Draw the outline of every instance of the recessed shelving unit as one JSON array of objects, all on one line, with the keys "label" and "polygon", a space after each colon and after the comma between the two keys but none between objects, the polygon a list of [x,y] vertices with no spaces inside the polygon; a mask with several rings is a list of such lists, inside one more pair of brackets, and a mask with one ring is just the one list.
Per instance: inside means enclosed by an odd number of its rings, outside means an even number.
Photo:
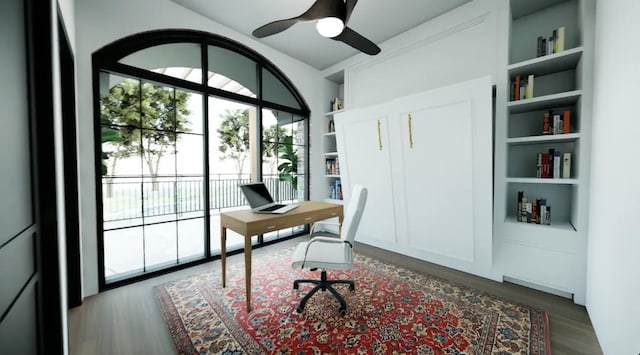
[{"label": "recessed shelving unit", "polygon": [[[576,303],[585,304],[586,236],[588,198],[591,108],[593,53],[593,24],[589,17],[595,13],[595,2],[591,0],[509,0],[510,18],[506,24],[508,29],[506,77],[505,99],[498,100],[505,106],[498,108],[496,148],[503,152],[504,164],[496,163],[496,213],[496,264],[506,278],[524,281],[528,285],[538,285],[571,293]],[[544,52],[550,47],[538,46],[538,38],[558,40],[554,35],[563,32],[563,45],[549,54]],[[561,152],[560,165],[554,167],[561,173],[559,178],[548,177],[541,165],[554,163],[550,153]],[[540,223],[538,203],[551,208],[549,224]],[[567,170],[568,176],[564,177],[563,153],[570,153]],[[525,205],[518,200],[519,192],[528,199]],[[549,128],[555,114],[558,129]],[[518,96],[521,90],[526,90],[525,97]],[[564,269],[557,273],[560,264]]]}]

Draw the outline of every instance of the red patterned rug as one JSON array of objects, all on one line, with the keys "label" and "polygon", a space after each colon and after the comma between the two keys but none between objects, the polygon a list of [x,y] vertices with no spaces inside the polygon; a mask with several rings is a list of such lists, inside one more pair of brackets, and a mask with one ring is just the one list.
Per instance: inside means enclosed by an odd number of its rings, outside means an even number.
[{"label": "red patterned rug", "polygon": [[353,279],[356,283],[355,291],[349,291],[348,286],[335,288],[345,297],[348,312],[343,316],[338,314],[339,305],[329,292],[319,292],[310,299],[303,313],[299,314],[294,310],[311,285],[301,285],[299,290],[292,290],[293,280],[303,278],[319,278],[319,271],[294,270],[289,266],[293,249],[284,249],[273,254],[254,258],[252,272],[252,312],[246,312],[244,264],[228,265],[227,287],[222,289],[220,272],[207,273],[156,286],[155,293],[179,354],[185,354],[476,354],[550,354],[547,314],[542,310],[504,300],[486,293],[430,276],[420,274],[364,256],[356,254],[353,268],[346,271],[327,271],[329,278]]}]

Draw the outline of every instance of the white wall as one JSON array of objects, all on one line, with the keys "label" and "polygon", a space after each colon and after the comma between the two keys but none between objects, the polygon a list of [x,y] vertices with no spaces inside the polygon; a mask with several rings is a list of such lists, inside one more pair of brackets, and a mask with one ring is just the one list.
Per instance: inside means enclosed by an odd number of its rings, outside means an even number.
[{"label": "white wall", "polygon": [[640,187],[638,183],[640,172],[640,120],[638,114],[638,83],[640,79],[640,42],[637,38],[640,34],[640,2],[636,0],[609,0],[597,2],[596,17],[596,47],[594,85],[594,103],[589,231],[589,240],[587,270],[587,308],[604,354],[640,354],[640,266],[638,255],[640,248],[640,230],[637,225],[640,218]]},{"label": "white wall", "polygon": [[[91,75],[91,56],[94,51],[122,37],[150,30],[174,28],[200,30],[227,37],[243,44],[262,54],[279,68],[293,82],[304,98],[312,111],[311,121],[321,121],[325,105],[322,99],[322,90],[318,89],[322,79],[318,70],[263,45],[249,37],[241,35],[221,25],[194,13],[168,0],[109,0],[84,0],[76,2],[75,10],[77,75],[78,79],[78,128],[79,136],[78,143],[80,164],[79,169],[80,178],[79,182],[80,198],[84,297],[98,292],[97,238],[94,161],[93,106]],[[312,167],[311,175],[321,176],[321,161]],[[321,139],[319,130],[312,129],[312,143]]]},{"label": "white wall", "polygon": [[75,0],[57,0],[58,6],[62,14],[63,20],[71,45],[72,50],[75,54],[75,16],[74,12]]}]

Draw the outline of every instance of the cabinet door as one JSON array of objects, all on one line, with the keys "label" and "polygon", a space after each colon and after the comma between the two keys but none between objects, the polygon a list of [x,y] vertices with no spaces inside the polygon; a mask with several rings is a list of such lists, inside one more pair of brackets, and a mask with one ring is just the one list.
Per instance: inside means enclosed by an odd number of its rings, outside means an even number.
[{"label": "cabinet door", "polygon": [[413,256],[450,267],[487,277],[492,275],[492,165],[491,84],[489,77],[450,86],[397,100],[394,104],[394,112],[391,144],[398,149],[400,154],[391,158],[397,188],[397,204],[398,242]]},{"label": "cabinet door", "polygon": [[389,159],[390,155],[388,135],[387,115],[378,108],[369,108],[358,110],[353,110],[336,115],[336,133],[339,156],[344,187],[346,204],[350,195],[350,188],[355,184],[360,184],[368,189],[367,203],[356,236],[357,241],[388,249],[396,245],[392,184]]}]

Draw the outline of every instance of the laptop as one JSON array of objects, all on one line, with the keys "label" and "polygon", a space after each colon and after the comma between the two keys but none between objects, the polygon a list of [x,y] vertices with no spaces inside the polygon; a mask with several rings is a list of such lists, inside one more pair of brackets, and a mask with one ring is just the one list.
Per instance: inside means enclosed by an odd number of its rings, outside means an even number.
[{"label": "laptop", "polygon": [[280,214],[285,213],[299,206],[298,205],[292,204],[278,204],[274,202],[264,183],[260,182],[261,183],[252,183],[239,185],[247,200],[253,212],[258,213]]}]

